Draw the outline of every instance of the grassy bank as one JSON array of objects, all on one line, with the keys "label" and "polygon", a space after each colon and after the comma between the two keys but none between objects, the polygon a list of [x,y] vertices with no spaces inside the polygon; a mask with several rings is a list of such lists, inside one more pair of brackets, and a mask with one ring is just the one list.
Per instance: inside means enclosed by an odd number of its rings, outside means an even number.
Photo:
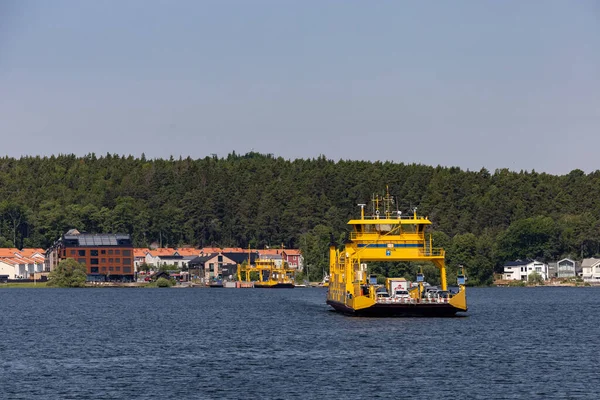
[{"label": "grassy bank", "polygon": [[32,283],[34,282],[17,283],[11,282],[13,283],[0,283],[0,288],[43,288],[48,287],[46,282],[40,282]]}]

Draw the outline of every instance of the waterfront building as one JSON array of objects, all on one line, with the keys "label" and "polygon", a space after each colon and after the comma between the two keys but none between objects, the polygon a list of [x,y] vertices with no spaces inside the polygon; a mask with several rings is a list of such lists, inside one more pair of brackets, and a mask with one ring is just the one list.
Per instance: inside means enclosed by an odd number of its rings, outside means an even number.
[{"label": "waterfront building", "polygon": [[530,274],[536,272],[541,275],[543,280],[548,280],[549,276],[548,265],[542,262],[530,259],[523,260],[518,260],[504,263],[503,280],[520,280],[527,281]]},{"label": "waterfront building", "polygon": [[587,282],[600,282],[600,259],[596,258],[587,258],[582,260],[582,278]]},{"label": "waterfront building", "polygon": [[66,233],[46,251],[46,256],[50,261],[50,270],[54,269],[62,259],[72,258],[86,266],[88,281],[105,281],[109,280],[134,281],[133,244],[129,234],[93,234],[81,233],[74,229]]}]

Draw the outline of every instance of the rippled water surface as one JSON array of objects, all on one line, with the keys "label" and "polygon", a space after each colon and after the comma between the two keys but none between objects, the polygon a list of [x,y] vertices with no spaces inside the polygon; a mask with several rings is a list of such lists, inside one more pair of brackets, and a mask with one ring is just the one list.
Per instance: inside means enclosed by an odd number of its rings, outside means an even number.
[{"label": "rippled water surface", "polygon": [[597,399],[600,391],[597,385],[599,358],[597,347],[600,335],[600,288],[476,288],[468,290],[469,316],[450,319],[382,319],[350,318],[329,311],[322,288],[275,290],[257,289],[0,289],[0,399],[120,399],[143,398],[168,399],[196,398],[217,399],[265,398],[340,399],[360,398],[481,399]]}]

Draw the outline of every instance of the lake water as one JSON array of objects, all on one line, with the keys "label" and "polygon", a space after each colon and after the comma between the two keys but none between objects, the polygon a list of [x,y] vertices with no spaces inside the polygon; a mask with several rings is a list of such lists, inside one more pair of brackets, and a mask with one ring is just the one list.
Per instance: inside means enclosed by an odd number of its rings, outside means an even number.
[{"label": "lake water", "polygon": [[290,398],[312,399],[397,398],[440,399],[444,398],[495,399],[598,399],[599,355],[597,345],[600,339],[600,288],[468,288],[469,311],[466,318],[438,319],[373,319],[348,317],[333,313],[325,303],[325,290],[316,288],[296,289],[8,289],[0,290],[0,399],[129,399],[133,398],[162,399],[199,398],[203,399]]}]

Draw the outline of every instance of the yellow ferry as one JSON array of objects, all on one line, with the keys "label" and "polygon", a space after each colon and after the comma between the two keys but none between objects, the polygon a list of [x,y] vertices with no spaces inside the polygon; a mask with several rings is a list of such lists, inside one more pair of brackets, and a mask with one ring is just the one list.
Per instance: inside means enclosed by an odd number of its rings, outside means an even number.
[{"label": "yellow ferry", "polygon": [[[464,271],[458,271],[458,290],[454,292],[448,291],[445,260],[445,251],[441,248],[433,248],[431,237],[427,240],[424,230],[432,223],[427,217],[417,216],[416,207],[408,217],[397,210],[392,210],[393,198],[388,191],[384,197],[373,196],[372,216],[365,216],[365,204],[358,204],[361,208],[361,218],[348,221],[352,231],[341,252],[332,241],[329,248],[330,266],[330,276],[327,303],[337,311],[348,315],[361,316],[401,317],[409,316],[432,317],[455,316],[457,312],[467,312],[466,293]],[[417,274],[417,284],[413,287],[400,287],[401,281],[388,277],[385,285],[377,284],[376,278],[367,274],[367,262],[427,261],[432,263],[439,269],[441,290],[431,290],[425,285],[423,273]]]},{"label": "yellow ferry", "polygon": [[[251,265],[249,261],[246,265],[238,265],[238,281],[243,282],[250,282],[252,272],[258,273],[258,280],[254,281],[254,288],[295,288],[295,271],[285,267],[285,261],[279,267],[273,259],[256,259],[254,265]],[[241,276],[243,272],[245,276]]]}]

